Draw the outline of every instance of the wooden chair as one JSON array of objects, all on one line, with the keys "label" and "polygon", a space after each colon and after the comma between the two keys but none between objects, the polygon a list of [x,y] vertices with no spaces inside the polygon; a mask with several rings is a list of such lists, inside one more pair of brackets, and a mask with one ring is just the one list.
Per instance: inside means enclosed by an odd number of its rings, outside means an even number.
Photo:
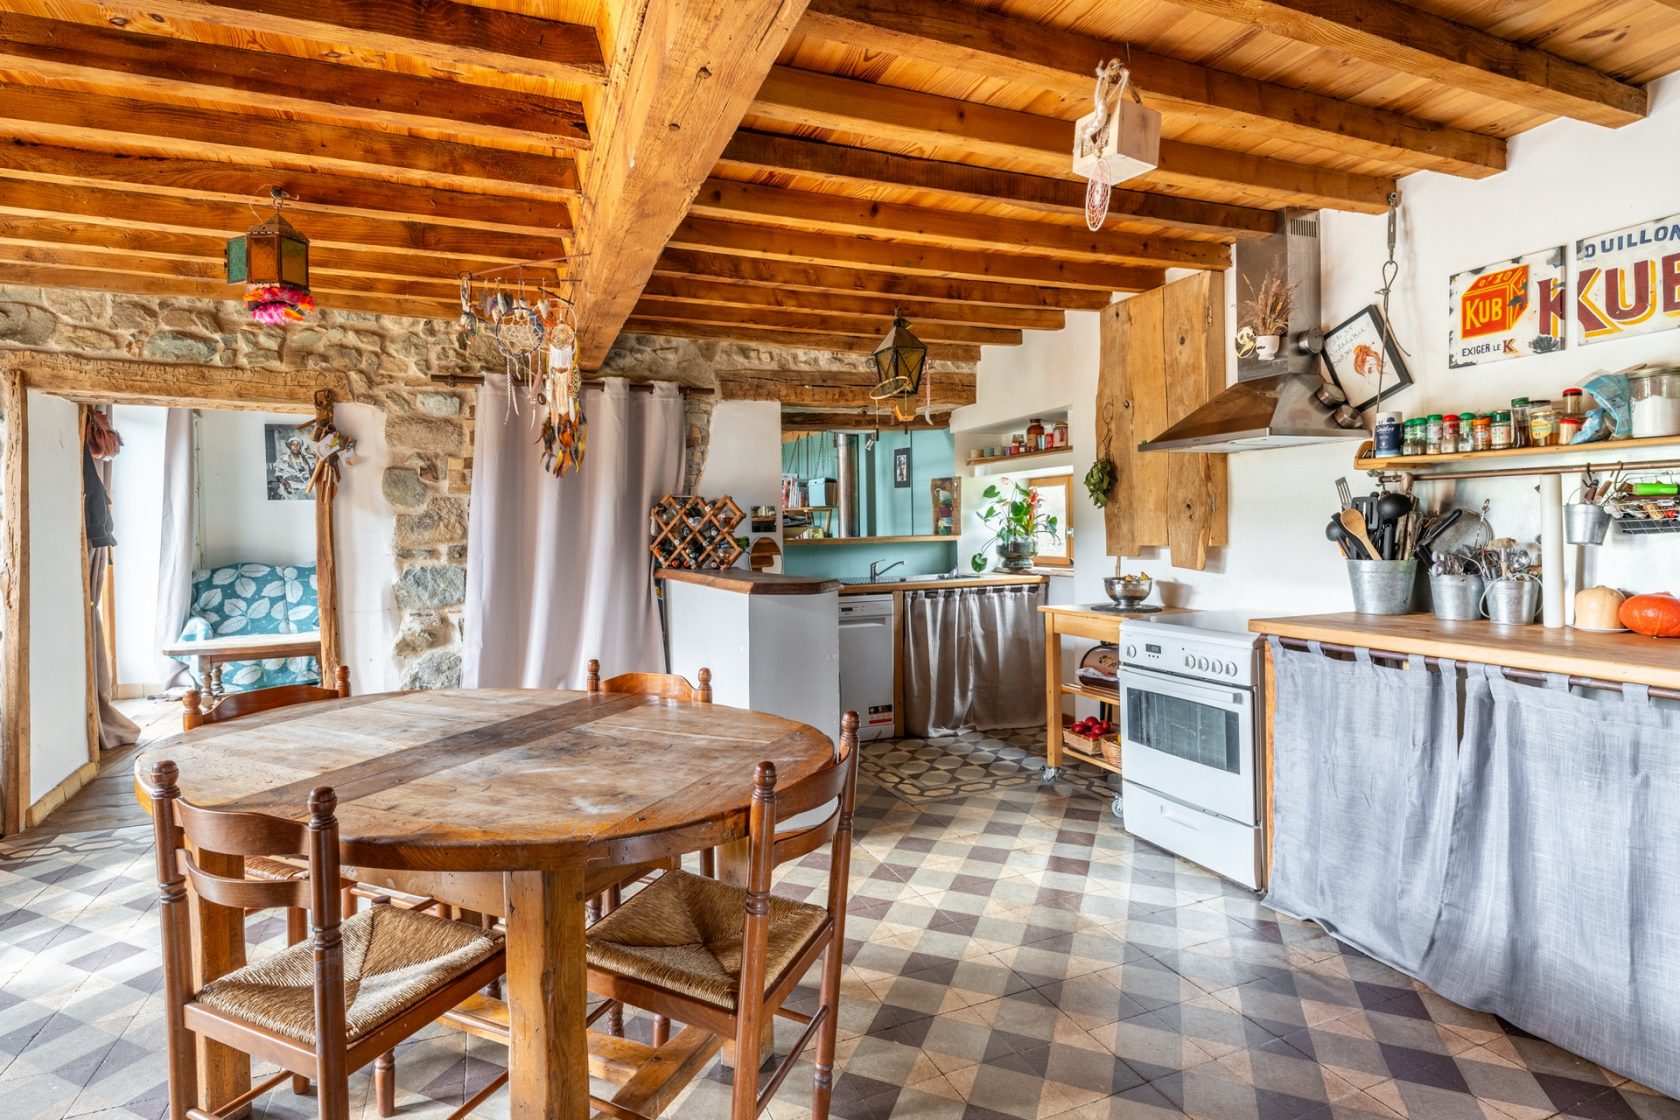
[{"label": "wooden chair", "polygon": [[[678,870],[668,871],[595,924],[586,935],[589,988],[600,996],[645,1009],[734,1041],[737,1051],[731,1120],[753,1120],[766,1106],[815,1035],[813,1119],[826,1120],[830,1104],[856,782],[858,716],[846,712],[836,764],[787,789],[778,791],[775,765],[763,761],[756,769],[748,827],[750,854],[745,888]],[[771,873],[776,864],[817,850],[827,841],[831,847],[826,907],[783,899],[770,893]],[[765,1025],[777,1014],[807,1024],[804,1032],[760,1093],[756,1080]],[[826,953],[817,1012],[809,1017],[782,1007],[805,972]],[[806,812],[827,805],[833,808],[819,824],[778,837],[777,817]],[[641,1115],[592,1100],[606,1114],[625,1120]],[[627,843],[618,858],[635,855],[636,845]]]},{"label": "wooden chair", "polygon": [[[289,1076],[315,1080],[320,1120],[349,1120],[348,1079],[353,1072],[375,1059],[375,1097],[382,1117],[394,1114],[394,1067],[386,1058],[395,1047],[505,972],[505,953],[501,935],[419,911],[379,903],[349,920],[341,919],[340,857],[335,793],[323,787],[310,794],[307,824],[262,814],[205,809],[181,798],[175,763],[161,760],[145,775],[151,796],[160,890],[170,1120],[211,1120],[240,1111]],[[186,886],[204,903],[240,909],[307,908],[314,929],[310,945],[296,944],[193,989],[193,949]],[[280,1066],[281,1071],[212,1114],[196,1108],[195,1034]],[[279,881],[217,875],[200,866],[205,852],[228,858],[304,858],[308,869],[305,878]],[[450,1117],[461,1118],[501,1084],[499,1080]]]},{"label": "wooden chair", "polygon": [[600,676],[600,662],[592,658],[587,664],[587,690],[592,693],[610,693],[658,696],[666,699],[708,703],[712,702],[711,671],[703,667],[698,672],[699,685],[694,685],[681,675],[637,672],[621,674],[603,681]]},{"label": "wooden chair", "polygon": [[184,730],[191,731],[205,724],[238,718],[255,713],[306,702],[348,698],[350,694],[350,676],[348,666],[340,665],[336,673],[336,687],[332,688],[301,684],[233,693],[222,694],[207,709],[202,707],[203,699],[199,690],[190,690],[184,696]]}]

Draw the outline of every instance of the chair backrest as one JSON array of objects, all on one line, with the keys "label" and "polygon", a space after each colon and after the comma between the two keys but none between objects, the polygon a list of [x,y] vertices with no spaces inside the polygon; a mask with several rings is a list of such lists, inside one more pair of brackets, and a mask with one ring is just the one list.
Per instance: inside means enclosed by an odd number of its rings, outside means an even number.
[{"label": "chair backrest", "polygon": [[711,671],[703,667],[698,671],[699,685],[692,684],[680,675],[636,672],[621,674],[603,681],[600,676],[599,660],[591,659],[588,663],[587,687],[589,692],[658,696],[667,699],[712,703]]},{"label": "chair backrest", "polygon": [[348,665],[340,665],[337,670],[335,687],[329,688],[310,685],[290,685],[225,694],[205,710],[201,693],[197,690],[189,690],[183,698],[183,727],[189,731],[206,724],[239,718],[259,712],[309,702],[346,698],[350,696],[350,677]]},{"label": "chair backrest", "polygon": [[[161,908],[166,983],[190,990],[191,932],[185,899],[188,882],[202,901],[234,909],[304,908],[310,910],[315,939],[316,1020],[320,1052],[344,1047],[346,1035],[342,948],[339,929],[342,918],[339,837],[334,790],[322,786],[310,793],[307,824],[259,813],[209,809],[189,803],[179,793],[177,764],[163,759],[138,774],[146,786],[151,803]],[[256,857],[306,857],[309,869],[305,878],[281,881],[245,879],[238,871],[241,858]]]}]

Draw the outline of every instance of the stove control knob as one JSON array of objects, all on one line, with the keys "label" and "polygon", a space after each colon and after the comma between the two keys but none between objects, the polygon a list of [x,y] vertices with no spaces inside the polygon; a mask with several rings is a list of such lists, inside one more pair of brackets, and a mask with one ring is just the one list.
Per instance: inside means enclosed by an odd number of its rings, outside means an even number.
[{"label": "stove control knob", "polygon": [[1195,660],[1195,668],[1201,672],[1205,672],[1209,669],[1209,664],[1206,658],[1198,656]]},{"label": "stove control knob", "polygon": [[1127,645],[1125,648],[1124,655],[1127,660],[1135,659],[1137,652],[1135,645]]},{"label": "stove control knob", "polygon": [[1194,669],[1195,665],[1196,659],[1193,655],[1186,653],[1183,659],[1185,669]]},{"label": "stove control knob", "polygon": [[1234,662],[1228,662],[1225,667],[1225,671],[1228,676],[1234,677],[1239,674],[1239,670],[1238,665]]}]

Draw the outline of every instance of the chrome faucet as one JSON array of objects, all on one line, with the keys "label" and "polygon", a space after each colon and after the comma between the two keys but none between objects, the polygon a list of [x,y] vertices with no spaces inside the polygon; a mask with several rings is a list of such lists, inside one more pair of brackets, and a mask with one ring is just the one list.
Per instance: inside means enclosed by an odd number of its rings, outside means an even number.
[{"label": "chrome faucet", "polygon": [[871,582],[878,580],[882,575],[896,567],[900,566],[906,562],[901,560],[888,565],[883,569],[879,565],[884,562],[880,561],[871,562],[869,570],[869,578]]}]

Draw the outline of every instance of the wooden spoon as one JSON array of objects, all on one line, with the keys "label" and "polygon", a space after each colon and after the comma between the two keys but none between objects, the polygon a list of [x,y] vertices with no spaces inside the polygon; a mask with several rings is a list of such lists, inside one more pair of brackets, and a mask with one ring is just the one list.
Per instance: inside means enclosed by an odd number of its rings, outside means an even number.
[{"label": "wooden spoon", "polygon": [[1344,528],[1357,539],[1366,550],[1369,557],[1378,558],[1380,554],[1369,536],[1366,521],[1362,513],[1356,508],[1351,507],[1341,511],[1339,517]]}]

